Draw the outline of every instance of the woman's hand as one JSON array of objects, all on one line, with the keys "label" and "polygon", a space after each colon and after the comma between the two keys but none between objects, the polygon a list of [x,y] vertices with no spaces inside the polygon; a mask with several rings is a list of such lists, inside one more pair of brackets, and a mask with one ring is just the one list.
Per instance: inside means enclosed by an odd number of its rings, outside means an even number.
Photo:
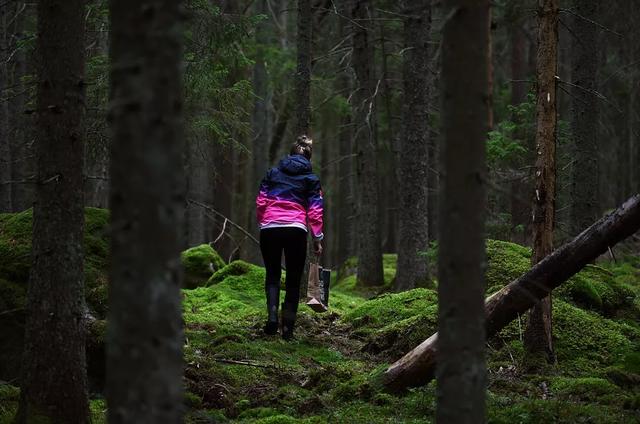
[{"label": "woman's hand", "polygon": [[323,251],[322,240],[314,240],[313,245],[314,243],[314,252],[317,256],[321,256]]}]

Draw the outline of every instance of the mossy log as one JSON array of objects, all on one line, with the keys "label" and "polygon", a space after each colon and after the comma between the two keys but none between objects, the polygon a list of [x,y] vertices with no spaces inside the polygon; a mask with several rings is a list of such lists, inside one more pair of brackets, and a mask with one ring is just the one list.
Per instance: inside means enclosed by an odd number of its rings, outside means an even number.
[{"label": "mossy log", "polygon": [[[572,240],[556,250],[520,277],[489,297],[485,302],[486,318],[486,334],[488,338],[494,335],[510,322],[545,297],[552,291],[614,245],[630,236],[640,229],[640,195],[636,195],[628,200],[618,209],[596,222]],[[393,392],[400,392],[410,387],[416,387],[426,384],[433,379],[435,373],[437,350],[437,332],[389,367],[381,376],[381,381],[386,390]]]}]

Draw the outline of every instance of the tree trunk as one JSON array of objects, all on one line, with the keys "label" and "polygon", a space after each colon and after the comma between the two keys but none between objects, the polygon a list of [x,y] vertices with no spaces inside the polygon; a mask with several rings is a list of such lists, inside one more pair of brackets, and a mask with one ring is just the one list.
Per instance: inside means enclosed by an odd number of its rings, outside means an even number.
[{"label": "tree trunk", "polygon": [[311,76],[312,36],[313,31],[312,26],[312,21],[311,0],[297,0],[298,7],[297,24],[297,70],[295,78],[295,100],[296,121],[294,129],[294,138],[303,135],[309,135],[311,118],[310,92]]},{"label": "tree trunk", "polygon": [[110,53],[111,73],[111,106],[110,115],[113,138],[111,174],[112,178],[110,203],[112,208],[111,259],[106,393],[109,423],[181,423],[183,411],[183,363],[182,348],[184,340],[182,325],[180,288],[182,280],[180,253],[184,231],[185,179],[182,158],[184,150],[181,73],[182,30],[181,26],[181,2],[174,0],[149,0],[142,3],[132,3],[126,0],[110,0],[111,33]]},{"label": "tree trunk", "polygon": [[[558,0],[539,0],[538,16],[539,22],[537,68],[536,145],[536,178],[533,208],[533,245],[532,264],[536,264],[553,251],[553,237],[555,217],[556,175],[556,131],[557,123],[556,90],[558,34]],[[524,344],[530,359],[540,354],[545,354],[551,363],[554,359],[552,337],[551,297],[549,296],[536,304],[530,313],[524,336]]]},{"label": "tree trunk", "polygon": [[22,79],[28,75],[26,48],[23,43],[28,8],[24,1],[15,1],[15,7],[13,20],[11,48],[16,51],[11,62],[12,70],[12,90],[9,108],[11,128],[10,136],[12,165],[11,170],[12,174],[11,179],[13,183],[11,188],[12,198],[12,206],[14,211],[23,211],[33,206],[34,192],[35,155],[31,138],[33,134],[31,128],[33,123],[31,118],[25,114],[27,106],[27,88]]},{"label": "tree trunk", "polygon": [[85,310],[83,259],[84,204],[83,177],[85,91],[84,70],[85,0],[42,0],[38,2],[37,71],[37,189],[33,217],[32,264],[27,295],[25,335],[20,401],[16,419],[17,423],[31,423],[42,419],[48,422],[89,423],[89,417],[85,349]]},{"label": "tree trunk", "polygon": [[573,157],[571,185],[572,189],[571,226],[571,234],[576,234],[587,224],[599,216],[598,192],[599,152],[597,140],[599,121],[597,90],[598,48],[598,29],[591,21],[597,21],[599,17],[599,0],[574,0],[573,5],[576,13],[582,16],[573,18],[573,29],[571,59],[572,65],[572,84],[576,85],[571,89],[572,105],[572,131],[574,153]]},{"label": "tree trunk", "polygon": [[438,326],[440,333],[437,374],[437,398],[436,421],[442,423],[471,423],[484,422],[486,413],[485,401],[486,383],[484,312],[484,291],[486,179],[486,153],[485,148],[490,118],[489,65],[489,30],[490,0],[450,0],[445,9],[447,20],[443,30],[442,58],[443,174],[440,214],[438,309]]},{"label": "tree trunk", "polygon": [[[488,339],[496,334],[509,323],[530,308],[537,302],[578,272],[585,266],[619,242],[632,235],[640,229],[640,195],[636,195],[616,210],[592,225],[572,240],[535,265],[526,273],[486,299],[485,305],[486,323],[486,332]],[[381,378],[386,389],[393,392],[401,392],[410,387],[425,385],[433,378],[436,365],[436,360],[440,358],[438,351],[441,343],[437,332],[388,368]]]},{"label": "tree trunk", "polygon": [[[256,234],[258,231],[255,210],[255,199],[258,193],[259,185],[269,166],[268,156],[269,146],[272,135],[272,121],[269,106],[271,102],[271,92],[265,56],[265,51],[268,47],[268,31],[267,22],[260,22],[256,31],[256,37],[257,49],[256,60],[253,71],[253,78],[254,90],[256,97],[252,116],[253,140],[251,147],[252,151],[251,168],[249,173],[248,188],[250,196],[239,196],[245,203],[240,202],[235,204],[240,208],[245,208],[249,211],[246,222],[250,232]],[[246,248],[246,257],[250,262],[262,263],[261,254],[256,246],[249,244]],[[255,5],[256,13],[268,15],[267,0],[258,0]]]},{"label": "tree trunk", "polygon": [[[200,140],[198,134],[190,134],[186,140],[187,176],[187,197],[198,201],[205,204],[211,204],[209,194],[211,190],[210,184],[211,178],[210,174],[211,166],[207,149],[208,140]],[[186,212],[186,241],[188,246],[196,246],[208,242],[207,226],[207,220],[206,211],[202,208],[192,204],[188,204]]]},{"label": "tree trunk", "polygon": [[431,26],[431,0],[422,0],[418,2],[403,2],[404,28],[404,45],[403,78],[404,86],[403,135],[400,150],[400,207],[398,263],[395,284],[395,290],[402,291],[429,284],[429,277],[427,259],[425,253],[429,247],[428,224],[428,156],[429,139],[428,116],[429,82],[429,42]]},{"label": "tree trunk", "polygon": [[[534,148],[532,141],[527,135],[526,125],[517,114],[512,114],[511,120],[517,125],[514,136],[526,150],[526,159],[515,161],[512,171],[513,178],[510,187],[511,240],[523,245],[528,244],[530,239],[531,205],[529,193],[534,189],[530,183],[530,173],[527,166],[533,161],[532,152]],[[518,1],[512,1],[507,4],[506,18],[509,22],[508,29],[510,43],[511,59],[510,65],[511,71],[511,79],[515,81],[511,83],[511,106],[517,106],[527,101],[528,83],[523,82],[529,78],[529,68],[527,60],[527,39],[524,27],[525,15],[526,11],[524,1]]]},{"label": "tree trunk", "polygon": [[352,96],[355,113],[355,142],[356,184],[355,188],[357,211],[357,240],[358,264],[357,281],[359,285],[366,286],[382,285],[383,281],[381,238],[381,229],[379,223],[379,204],[378,181],[377,148],[376,101],[378,87],[374,72],[374,52],[372,24],[373,8],[370,0],[354,0],[351,12],[353,22],[353,64],[356,77],[356,91]]},{"label": "tree trunk", "polygon": [[[12,162],[11,157],[11,147],[9,135],[9,118],[8,101],[0,100],[0,213],[5,212],[12,212],[11,191],[12,184],[10,183],[11,177]],[[0,92],[5,98],[8,94],[9,80],[7,61],[9,52],[8,45],[8,24],[10,19],[8,7],[4,6],[0,8]]]},{"label": "tree trunk", "polygon": [[[336,190],[337,188],[336,205],[337,210],[335,227],[337,230],[335,236],[337,247],[337,259],[335,265],[339,266],[355,253],[353,242],[355,235],[354,227],[356,223],[354,219],[353,188],[353,160],[352,156],[353,148],[353,129],[352,114],[349,110],[340,119],[338,138],[339,148],[337,179]],[[348,67],[340,73],[337,78],[338,90],[347,98],[352,90],[352,83]],[[345,19],[339,19],[338,24],[339,39],[344,39],[351,30],[349,21]],[[346,8],[343,1],[339,4],[341,13],[348,16],[350,9]]]}]

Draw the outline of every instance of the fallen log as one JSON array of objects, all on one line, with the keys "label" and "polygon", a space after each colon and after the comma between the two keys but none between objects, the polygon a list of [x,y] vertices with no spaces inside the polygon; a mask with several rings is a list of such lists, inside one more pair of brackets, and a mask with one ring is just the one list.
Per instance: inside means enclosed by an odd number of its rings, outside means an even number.
[{"label": "fallen log", "polygon": [[[640,229],[640,195],[635,195],[616,210],[596,222],[572,240],[556,250],[533,267],[526,273],[486,299],[485,305],[486,317],[486,334],[488,338],[494,335],[519,315],[522,314],[560,285],[608,250],[612,246],[632,235]],[[425,385],[434,378],[436,362],[437,342],[437,332],[393,364],[381,376],[381,383],[388,392],[401,392],[410,387]]]}]

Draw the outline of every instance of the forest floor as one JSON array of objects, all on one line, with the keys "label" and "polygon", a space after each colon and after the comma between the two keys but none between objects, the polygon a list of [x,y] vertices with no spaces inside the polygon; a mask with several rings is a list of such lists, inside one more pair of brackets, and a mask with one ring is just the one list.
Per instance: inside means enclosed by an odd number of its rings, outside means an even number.
[{"label": "forest floor", "polygon": [[[295,341],[289,342],[261,333],[264,322],[264,269],[238,260],[226,266],[214,251],[204,244],[183,253],[188,288],[183,290],[185,329],[185,409],[188,423],[427,423],[433,421],[435,406],[435,382],[400,396],[385,394],[376,384],[376,377],[388,365],[436,331],[437,291],[423,288],[397,294],[387,293],[395,273],[395,255],[384,256],[385,285],[364,292],[355,285],[356,260],[344,264],[331,291],[329,312],[318,314],[301,304]],[[615,263],[607,262],[591,265],[554,292],[554,338],[558,364],[527,363],[521,339],[526,318],[515,321],[488,342],[488,418],[490,423],[625,423],[640,422],[640,258],[628,257]],[[10,384],[15,379],[15,364],[19,359],[20,332],[30,246],[30,211],[19,214],[0,215],[0,378],[0,418],[0,422],[9,422],[17,404],[19,390]],[[103,335],[106,310],[107,212],[87,208],[86,251],[87,302],[98,321],[92,326],[89,354],[89,373],[92,384],[92,412],[95,424],[105,422],[105,403],[100,393],[103,382]],[[512,243],[488,240],[487,293],[494,292],[529,269],[530,250]]]}]

